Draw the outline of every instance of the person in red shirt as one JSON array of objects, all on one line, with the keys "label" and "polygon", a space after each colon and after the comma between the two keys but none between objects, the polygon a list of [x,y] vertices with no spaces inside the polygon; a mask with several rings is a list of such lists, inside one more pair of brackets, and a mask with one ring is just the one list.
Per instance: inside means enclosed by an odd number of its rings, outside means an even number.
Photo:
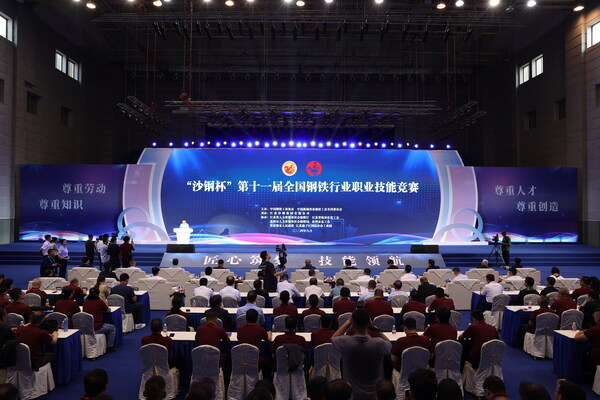
[{"label": "person in red shirt", "polygon": [[297,308],[294,304],[289,304],[290,297],[290,293],[286,290],[285,290],[280,293],[279,297],[281,301],[281,305],[273,309],[273,316],[274,318],[280,315],[291,315],[297,317],[298,313]]},{"label": "person in red shirt", "polygon": [[263,373],[263,377],[269,377],[271,372],[269,358],[265,356],[263,346],[260,345],[264,342],[270,342],[272,336],[271,332],[268,332],[262,327],[257,324],[259,315],[255,309],[248,309],[246,312],[246,324],[237,328],[237,336],[239,344],[249,344],[259,348],[259,365]]},{"label": "person in red shirt", "polygon": [[336,318],[345,313],[352,312],[356,309],[356,302],[350,299],[350,289],[346,287],[342,287],[340,291],[340,299],[333,304],[333,311],[336,315]]},{"label": "person in red shirt", "polygon": [[25,293],[33,293],[39,295],[41,299],[41,305],[43,306],[47,304],[48,304],[48,297],[46,293],[44,291],[40,290],[42,282],[39,278],[34,278],[31,284],[31,288]]},{"label": "person in red shirt", "polygon": [[[221,327],[217,326],[217,316],[215,312],[211,310],[207,310],[205,314],[206,321],[206,325],[198,327],[196,332],[195,339],[197,346],[204,345],[209,345],[221,350],[221,343],[228,344],[230,341],[226,331]],[[226,349],[222,349],[223,352]]]},{"label": "person in red shirt", "polygon": [[120,245],[120,256],[122,263],[122,268],[126,268],[130,266],[130,261],[132,261],[132,252],[136,250],[133,242],[129,236],[124,236],[123,239],[124,243]]},{"label": "person in red shirt", "polygon": [[169,337],[162,336],[163,321],[159,318],[155,318],[151,320],[150,327],[151,335],[145,336],[141,339],[141,345],[143,346],[149,344],[158,344],[163,346],[167,349],[169,357],[169,367],[171,368],[175,366],[175,361],[173,355],[173,351],[174,345],[173,340]]},{"label": "person in red shirt", "polygon": [[438,286],[434,292],[435,298],[430,305],[428,311],[433,313],[437,308],[442,307],[446,308],[449,310],[455,310],[453,299],[447,298],[444,289]]},{"label": "person in red shirt", "polygon": [[398,339],[392,347],[391,353],[391,357],[394,367],[398,371],[400,371],[403,351],[411,347],[422,347],[432,353],[432,344],[428,337],[424,335],[418,335],[417,330],[417,325],[415,319],[411,318],[408,318],[403,321],[404,329],[406,336]]},{"label": "person in red shirt", "polygon": [[44,313],[37,311],[31,315],[31,322],[23,326],[18,327],[16,331],[15,339],[27,345],[30,350],[32,367],[36,370],[38,369],[52,360],[54,355],[53,353],[45,353],[43,350],[43,344],[56,344],[58,337],[58,332],[56,331],[50,334],[46,331],[39,328],[44,319]]},{"label": "person in red shirt", "polygon": [[565,288],[560,288],[559,293],[560,297],[554,300],[549,308],[553,309],[560,318],[565,310],[577,309],[577,305],[575,301],[570,298],[569,294],[569,290]]},{"label": "person in red shirt", "polygon": [[172,300],[172,306],[171,311],[167,312],[166,316],[173,315],[175,314],[184,317],[186,320],[186,330],[189,328],[190,324],[190,319],[189,315],[185,312],[181,310],[182,303],[180,298],[178,297],[180,296],[174,296]]},{"label": "person in red shirt", "polygon": [[457,329],[449,323],[451,315],[451,311],[444,307],[441,307],[436,309],[435,317],[438,322],[427,327],[424,333],[424,335],[430,338],[432,346],[432,350],[435,350],[435,345],[440,342],[446,340],[457,340]]},{"label": "person in red shirt", "polygon": [[277,336],[273,341],[272,345],[272,349],[273,357],[275,357],[277,348],[278,348],[284,344],[299,344],[304,350],[306,354],[307,350],[307,346],[306,341],[303,337],[296,334],[296,326],[297,322],[295,317],[289,314],[285,319],[285,329],[284,333]]},{"label": "person in red shirt", "polygon": [[592,371],[590,371],[592,376],[596,368],[595,367],[596,365],[600,365],[600,310],[594,313],[594,320],[596,325],[588,329],[577,332],[574,338],[575,341],[591,341],[591,348],[588,353],[587,356],[589,366]]},{"label": "person in red shirt", "polygon": [[576,301],[580,295],[588,295],[592,290],[590,286],[591,281],[590,277],[586,276],[582,276],[580,279],[579,284],[580,284],[580,288],[575,289],[571,294],[571,298]]},{"label": "person in red shirt", "polygon": [[549,308],[549,299],[545,296],[541,296],[538,300],[538,304],[540,308],[534,311],[531,315],[528,322],[528,333],[535,333],[536,325],[536,320],[537,316],[543,313],[548,312],[555,313],[554,309]]},{"label": "person in red shirt", "polygon": [[0,283],[0,306],[1,308],[5,308],[7,305],[11,304],[11,301],[6,298],[7,292],[10,289],[2,283],[1,285]]},{"label": "person in red shirt", "polygon": [[471,339],[471,347],[467,355],[467,360],[475,370],[479,366],[481,351],[481,347],[488,341],[499,338],[498,332],[494,326],[485,323],[482,309],[478,309],[471,312],[471,319],[472,323],[459,337],[459,341],[466,339]]},{"label": "person in red shirt", "polygon": [[426,311],[426,307],[424,303],[420,302],[418,293],[414,288],[410,293],[410,301],[404,304],[401,311],[401,315],[411,311],[415,311],[421,313],[425,315]]},{"label": "person in red shirt", "polygon": [[83,304],[83,312],[91,314],[94,320],[94,330],[96,334],[106,334],[107,338],[107,346],[109,351],[113,350],[115,345],[116,327],[113,325],[108,323],[104,323],[104,314],[110,311],[109,307],[106,304],[99,296],[99,289],[94,287],[90,290],[89,294]]},{"label": "person in red shirt", "polygon": [[381,315],[388,315],[393,316],[393,310],[389,302],[383,298],[383,289],[376,289],[374,293],[374,299],[368,302],[364,306],[365,309],[369,314],[372,320]]},{"label": "person in red shirt", "polygon": [[61,313],[67,316],[69,328],[73,330],[73,325],[72,316],[80,311],[80,307],[73,299],[74,293],[70,286],[66,286],[62,288],[62,293],[60,297],[56,302],[54,309],[55,312]]},{"label": "person in red shirt", "polygon": [[332,329],[330,329],[331,323],[331,317],[326,314],[322,314],[320,321],[320,329],[311,333],[311,341],[314,348],[322,344],[331,343],[331,337],[336,332]]},{"label": "person in red shirt", "polygon": [[73,278],[72,280],[71,278],[70,284],[65,287],[70,287],[73,292],[73,298],[80,306],[83,302],[83,300],[86,294],[87,294],[86,291],[82,290],[80,286],[79,287],[79,282],[77,278]]},{"label": "person in red shirt", "polygon": [[306,316],[311,315],[319,315],[321,316],[325,314],[325,312],[319,308],[318,309],[319,297],[315,294],[313,294],[308,297],[309,308],[305,309],[301,314],[300,319],[301,326],[303,323],[303,321]]},{"label": "person in red shirt", "polygon": [[19,288],[14,288],[9,291],[9,295],[13,302],[5,306],[6,313],[13,313],[21,315],[24,319],[24,323],[28,323],[31,315],[31,308],[23,303],[24,295],[23,291]]}]

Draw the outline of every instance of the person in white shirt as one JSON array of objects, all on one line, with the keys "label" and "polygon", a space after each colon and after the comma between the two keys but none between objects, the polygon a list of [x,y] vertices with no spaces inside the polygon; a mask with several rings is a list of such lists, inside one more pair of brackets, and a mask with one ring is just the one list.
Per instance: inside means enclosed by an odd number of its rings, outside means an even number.
[{"label": "person in white shirt", "polygon": [[485,296],[485,301],[479,307],[479,309],[484,310],[491,310],[492,304],[493,299],[495,295],[503,293],[503,288],[500,283],[496,282],[493,274],[487,274],[486,277],[487,284],[482,288],[481,293],[482,296]]},{"label": "person in white shirt", "polygon": [[108,248],[108,241],[107,237],[103,237],[103,240],[99,242],[98,246],[98,253],[99,253],[102,264],[106,263],[110,261],[110,257],[107,252]]},{"label": "person in white shirt", "polygon": [[402,290],[402,282],[401,280],[397,280],[391,285],[390,286],[394,289],[390,292],[388,300],[391,301],[392,297],[398,295],[403,295],[409,297],[409,293],[406,292]]},{"label": "person in white shirt", "polygon": [[202,277],[204,277],[208,280],[206,281],[216,281],[219,279],[214,278],[212,275],[213,270],[212,267],[206,267],[205,270],[205,275]]},{"label": "person in white shirt", "polygon": [[[362,286],[366,285],[372,279],[370,275],[372,273],[371,272],[370,268],[365,268],[363,271],[363,275],[356,278],[356,280],[355,280],[358,284]],[[362,282],[360,283],[357,282]]]},{"label": "person in white shirt", "polygon": [[563,278],[560,273],[560,269],[557,267],[552,267],[551,271],[551,275],[556,279],[563,279]]},{"label": "person in white shirt", "polygon": [[295,297],[301,297],[300,293],[297,288],[293,284],[289,282],[289,278],[287,274],[283,274],[282,276],[281,274],[281,280],[277,285],[277,291],[279,295],[280,293],[284,291],[288,291],[290,295],[290,298]]},{"label": "person in white shirt", "polygon": [[405,274],[400,278],[402,281],[413,280],[418,280],[418,277],[413,273],[412,272],[412,266],[410,265],[406,265],[405,268]]},{"label": "person in white shirt", "polygon": [[376,281],[371,279],[368,283],[367,287],[361,286],[359,296],[359,301],[364,301],[369,297],[374,297],[374,293],[376,289]]},{"label": "person in white shirt", "polygon": [[220,294],[222,298],[227,297],[232,297],[236,299],[238,303],[239,304],[241,300],[241,296],[239,290],[238,290],[234,287],[235,283],[235,277],[233,276],[228,276],[226,279],[226,284],[227,286],[222,289],[219,293]]},{"label": "person in white shirt", "polygon": [[165,280],[164,278],[159,276],[160,268],[158,267],[153,267],[152,270],[152,276],[148,277],[147,279],[161,280]]},{"label": "person in white shirt", "polygon": [[207,279],[204,277],[199,280],[199,286],[195,288],[194,287],[193,295],[196,296],[201,296],[210,299],[214,294],[213,290],[211,288],[207,287]]},{"label": "person in white shirt", "polygon": [[462,280],[469,279],[467,275],[462,274],[460,268],[456,267],[452,269],[454,270],[453,271],[454,277],[452,278],[453,282],[455,280]]},{"label": "person in white shirt", "polygon": [[40,249],[40,252],[42,256],[43,257],[48,255],[48,249],[50,248],[51,244],[51,235],[48,234],[44,236],[45,241],[43,243]]},{"label": "person in white shirt", "polygon": [[[296,280],[296,283],[301,282],[305,282],[310,285],[310,281],[313,277],[314,278],[316,279],[316,273],[315,269],[310,269],[308,272],[308,278]],[[323,281],[319,279],[317,279],[318,285],[319,284],[323,283]]]},{"label": "person in white shirt", "polygon": [[517,275],[517,269],[514,267],[510,267],[507,272],[507,276],[503,279],[506,280],[524,280],[524,278]]},{"label": "person in white shirt", "polygon": [[310,284],[309,286],[305,288],[304,293],[305,297],[308,299],[310,295],[314,294],[318,296],[319,297],[324,297],[324,293],[321,287],[317,286],[318,283],[316,278],[311,278],[309,282]]}]

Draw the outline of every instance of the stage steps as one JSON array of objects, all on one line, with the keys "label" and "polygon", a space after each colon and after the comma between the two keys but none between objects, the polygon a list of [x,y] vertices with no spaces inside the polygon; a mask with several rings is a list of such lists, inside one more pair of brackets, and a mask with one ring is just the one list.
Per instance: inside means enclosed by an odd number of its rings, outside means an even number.
[{"label": "stage steps", "polygon": [[[573,268],[578,269],[594,268],[596,274],[600,265],[600,250],[596,253],[583,253],[575,251],[569,251],[568,246],[564,252],[559,253],[553,252],[546,253],[542,252],[538,253],[531,253],[520,255],[511,251],[511,264],[514,263],[514,258],[521,256],[523,267],[532,267],[543,271],[548,270],[553,267],[557,267],[561,269],[569,269]],[[442,254],[448,268],[459,267],[463,269],[467,269],[477,267],[483,258],[487,258],[491,266],[495,266],[495,256],[489,257],[489,253],[481,254],[455,253],[457,254]],[[499,265],[502,265],[501,257],[499,257]]]}]

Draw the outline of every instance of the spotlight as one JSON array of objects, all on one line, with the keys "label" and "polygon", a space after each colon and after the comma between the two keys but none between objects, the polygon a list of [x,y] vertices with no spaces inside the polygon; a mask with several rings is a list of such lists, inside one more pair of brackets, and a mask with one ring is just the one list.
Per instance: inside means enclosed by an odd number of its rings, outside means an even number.
[{"label": "spotlight", "polygon": [[375,141],[374,146],[378,146],[379,144],[380,143],[376,142]]},{"label": "spotlight", "polygon": [[241,147],[243,145],[243,141],[239,141],[238,145],[239,144]]},{"label": "spotlight", "polygon": [[237,144],[236,142],[232,142],[231,145],[232,148],[234,148],[238,145]]},{"label": "spotlight", "polygon": [[335,148],[339,148],[340,147],[339,143],[336,142],[334,145]]},{"label": "spotlight", "polygon": [[386,143],[382,143],[381,146],[382,148],[386,148],[387,146],[387,144]]},{"label": "spotlight", "polygon": [[305,1],[303,0],[297,0],[296,3],[296,4],[298,7],[302,7],[305,6]]},{"label": "spotlight", "polygon": [[290,3],[293,1],[291,0],[284,0],[285,3]]},{"label": "spotlight", "polygon": [[163,6],[162,5],[162,1],[160,0],[155,0],[154,2],[153,0],[153,5],[157,7]]},{"label": "spotlight", "polygon": [[285,142],[281,142],[280,145],[280,147],[285,148],[286,147],[286,143]]},{"label": "spotlight", "polygon": [[409,141],[408,143],[407,141],[406,146],[409,147],[410,145]]},{"label": "spotlight", "polygon": [[331,142],[329,141],[327,141],[326,144],[327,147],[330,147],[331,146]]},{"label": "spotlight", "polygon": [[369,144],[368,142],[366,145],[366,148],[370,148],[371,146],[370,142]]},{"label": "spotlight", "polygon": [[226,2],[225,0],[225,5],[230,6],[228,7],[234,6],[234,1],[232,0],[227,0]]},{"label": "spotlight", "polygon": [[297,148],[301,148],[302,147],[302,143],[298,142],[297,141],[296,146]]},{"label": "spotlight", "polygon": [[333,3],[333,0],[325,0],[325,3],[329,4]]},{"label": "spotlight", "polygon": [[581,3],[577,3],[573,10],[573,11],[578,12],[583,10],[584,9],[584,5]]},{"label": "spotlight", "polygon": [[358,142],[358,146],[361,147],[362,146],[362,142]]},{"label": "spotlight", "polygon": [[446,146],[446,149],[450,149],[451,147],[450,143],[449,145],[448,143]]},{"label": "spotlight", "polygon": [[444,1],[441,1],[436,4],[436,9],[441,10],[445,9],[446,7],[446,5]]},{"label": "spotlight", "polygon": [[[86,7],[90,9],[95,9],[96,7],[95,3],[91,2],[93,1],[89,1],[86,3]],[[159,1],[158,1],[159,3],[161,2]]]},{"label": "spotlight", "polygon": [[354,142],[351,142],[349,145],[350,148],[354,149],[355,147],[356,146]]},{"label": "spotlight", "polygon": [[187,142],[184,142],[184,147],[189,147],[189,142],[185,141]]},{"label": "spotlight", "polygon": [[215,147],[221,147],[221,142],[216,142],[215,145]]},{"label": "spotlight", "polygon": [[403,146],[400,142],[397,146],[398,148],[402,148]]},{"label": "spotlight", "polygon": [[260,142],[259,141],[255,141],[254,144],[255,146],[259,146]]},{"label": "spotlight", "polygon": [[430,149],[434,149],[435,145],[434,147],[434,144],[430,144],[429,147]]},{"label": "spotlight", "polygon": [[169,147],[173,147],[173,142],[169,142]]},{"label": "spotlight", "polygon": [[192,140],[191,145],[194,145],[196,143],[193,141]]},{"label": "spotlight", "polygon": [[206,146],[205,145],[205,143],[204,142],[200,142],[199,146],[202,147]]},{"label": "spotlight", "polygon": [[246,146],[250,148],[253,146],[252,143],[253,142],[247,142]]},{"label": "spotlight", "polygon": [[[227,141],[225,141],[224,140],[223,145],[227,145]],[[192,143],[193,145],[193,142]]]},{"label": "spotlight", "polygon": [[291,139],[288,143],[289,146],[294,146],[294,141],[292,140]]},{"label": "spotlight", "polygon": [[499,5],[500,4],[500,0],[489,0],[489,6],[491,7],[495,7]]},{"label": "spotlight", "polygon": [[318,145],[319,148],[323,148],[324,146],[325,145],[321,142],[319,142]]},{"label": "spotlight", "polygon": [[316,143],[315,141],[311,141],[310,143],[311,147],[314,147]]},{"label": "spotlight", "polygon": [[528,0],[526,4],[528,8],[529,6],[530,8],[536,6],[537,2],[534,0]]},{"label": "spotlight", "polygon": [[417,145],[416,143],[414,146],[415,149],[418,149],[419,147],[418,143]]},{"label": "spotlight", "polygon": [[272,143],[272,147],[273,145],[274,147],[278,145],[278,142],[277,141],[273,141]]},{"label": "spotlight", "polygon": [[207,141],[207,145],[210,145],[211,143],[211,141]]},{"label": "spotlight", "polygon": [[347,142],[343,142],[342,145],[344,147],[348,146],[347,145]]},{"label": "spotlight", "polygon": [[464,5],[464,1],[462,0],[458,0],[455,2],[455,6],[458,7],[463,7]]},{"label": "spotlight", "polygon": [[305,148],[307,148],[308,145],[305,141],[303,144],[302,142],[302,147]]},{"label": "spotlight", "polygon": [[157,146],[157,142],[152,142],[152,146],[155,147]]},{"label": "spotlight", "polygon": [[265,142],[264,145],[265,148],[269,148],[270,147],[270,143],[269,142]]}]

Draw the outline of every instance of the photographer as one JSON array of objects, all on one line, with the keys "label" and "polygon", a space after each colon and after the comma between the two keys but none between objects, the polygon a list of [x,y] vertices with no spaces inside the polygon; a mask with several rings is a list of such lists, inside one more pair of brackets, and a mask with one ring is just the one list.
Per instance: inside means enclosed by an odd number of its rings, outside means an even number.
[{"label": "photographer", "polygon": [[510,259],[510,251],[511,239],[507,234],[506,232],[501,232],[502,238],[502,243],[501,248],[502,252],[502,256],[504,263],[505,268],[508,268]]},{"label": "photographer", "polygon": [[271,256],[265,249],[260,253],[260,257],[262,261],[261,267],[264,272],[264,287],[267,292],[277,292],[277,277],[282,274],[286,273],[287,271],[284,264],[281,264],[280,270],[276,272],[275,266],[270,262]]}]

